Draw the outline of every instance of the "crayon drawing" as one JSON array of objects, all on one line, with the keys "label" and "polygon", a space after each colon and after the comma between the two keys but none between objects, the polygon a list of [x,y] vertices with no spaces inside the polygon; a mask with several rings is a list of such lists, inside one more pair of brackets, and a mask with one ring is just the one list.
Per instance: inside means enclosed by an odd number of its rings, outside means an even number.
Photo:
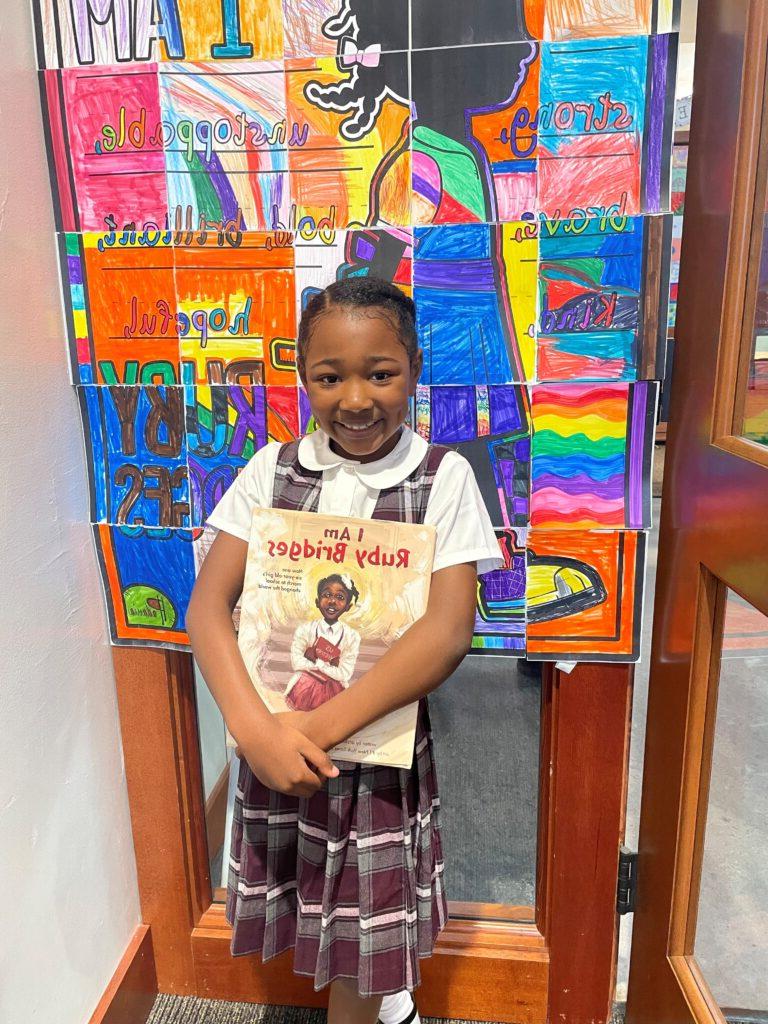
[{"label": "crayon drawing", "polygon": [[539,49],[536,43],[514,43],[490,47],[463,47],[440,50],[414,50],[411,57],[414,116],[413,141],[413,224],[450,224],[515,220],[535,208],[537,167],[537,135],[534,124],[539,96]]},{"label": "crayon drawing", "polygon": [[193,526],[202,526],[218,502],[253,455],[269,441],[287,442],[298,436],[298,398],[296,387],[283,387],[199,385],[185,388],[185,423],[191,504],[191,518]]},{"label": "crayon drawing", "polygon": [[[506,567],[479,580],[474,650],[520,656],[528,633],[534,657],[634,659],[644,539],[633,532],[650,526],[650,473],[657,383],[642,381],[645,287],[655,237],[644,217],[681,205],[685,167],[681,152],[670,164],[678,0],[477,0],[470,4],[432,0],[161,0],[33,0],[43,114],[51,168],[72,381],[77,387],[87,448],[91,507],[115,643],[184,645],[183,612],[194,572],[193,536],[255,451],[271,440],[285,442],[316,427],[296,370],[296,336],[302,309],[328,282],[366,274],[385,278],[414,296],[425,367],[407,420],[425,439],[454,447],[471,462],[499,537]],[[669,317],[674,324],[680,231],[674,224]],[[764,402],[749,422],[763,426]]]},{"label": "crayon drawing", "polygon": [[[236,6],[229,3],[205,3],[200,0],[174,0],[173,7],[177,13],[183,41],[183,53],[178,54],[164,46],[167,59],[182,59],[190,61],[202,61],[214,59],[218,62],[229,60],[275,60],[283,57],[283,30],[281,0],[250,0],[246,3],[239,2]],[[163,4],[167,13],[171,5]]]},{"label": "crayon drawing", "polygon": [[185,387],[185,420],[191,500],[191,521],[194,526],[201,526],[250,458],[266,443],[266,396],[264,387],[212,386]]},{"label": "crayon drawing", "polygon": [[184,383],[290,384],[296,381],[295,360],[294,254],[293,245],[277,245],[274,234],[245,231],[237,248],[223,250],[214,234],[205,244],[177,245],[175,249],[175,274],[181,355]]},{"label": "crayon drawing", "polygon": [[415,429],[426,441],[454,448],[470,462],[494,527],[525,526],[528,522],[530,451],[530,436],[527,391],[524,387],[512,385],[430,387],[418,385],[415,404]]},{"label": "crayon drawing", "polygon": [[557,219],[585,215],[588,209],[596,207],[614,208],[621,213],[634,214],[641,212],[641,171],[642,143],[645,124],[645,91],[648,39],[641,37],[596,41],[592,40],[542,44],[540,106],[538,114],[538,205],[548,218]]},{"label": "crayon drawing", "polygon": [[[38,60],[40,68],[58,68],[156,61],[171,53],[178,59],[184,59],[184,32],[176,4],[164,4],[165,12],[162,20],[155,18],[154,4],[119,0],[109,3],[98,3],[93,0],[39,0],[34,6],[38,44]],[[175,0],[182,5],[197,4],[195,0]]]},{"label": "crayon drawing", "polygon": [[544,15],[546,0],[505,0],[504,4],[496,0],[476,0],[472,3],[458,3],[446,4],[444,0],[411,0],[412,36],[413,49],[434,48],[532,40],[542,38]]},{"label": "crayon drawing", "polygon": [[638,376],[640,339],[640,298],[643,271],[644,219],[623,217],[542,223],[539,247],[539,328],[537,340],[537,377],[539,381],[632,380]]},{"label": "crayon drawing", "polygon": [[668,328],[673,329],[676,323],[681,252],[682,242],[683,223],[684,219],[682,215],[672,217],[672,232],[669,277],[670,282],[669,291],[668,320]]},{"label": "crayon drawing", "polygon": [[163,146],[155,134],[161,119],[156,65],[147,64],[133,67],[53,71],[43,71],[43,93],[50,136],[50,160],[54,169],[57,186],[57,228],[66,231],[105,231],[111,224],[121,227],[127,223],[142,224],[148,221],[163,225],[167,211],[167,197]]},{"label": "crayon drawing", "polygon": [[268,386],[266,391],[267,437],[268,441],[288,442],[300,436],[300,408],[298,387],[293,386]]},{"label": "crayon drawing", "polygon": [[189,643],[185,628],[185,616],[195,577],[193,542],[196,531],[181,529],[155,529],[142,526],[118,526],[102,524],[92,526],[103,582],[112,643],[118,645],[187,648]]},{"label": "crayon drawing", "polygon": [[536,240],[514,241],[520,226],[469,224],[415,228],[414,293],[417,309],[417,328],[425,359],[422,381],[427,384],[497,384],[523,381],[533,376],[534,328],[536,305]]},{"label": "crayon drawing", "polygon": [[408,229],[391,228],[387,229],[367,228],[366,229],[319,233],[305,240],[298,235],[295,242],[296,260],[296,312],[297,326],[302,312],[311,298],[333,281],[353,277],[371,275],[391,281],[408,294],[412,292],[412,232]]},{"label": "crayon drawing", "polygon": [[87,448],[92,522],[159,527],[188,527],[190,523],[190,500],[188,479],[183,390],[178,387],[113,386],[102,387],[89,385],[78,388]]},{"label": "crayon drawing", "polygon": [[510,528],[496,531],[504,564],[502,568],[478,576],[478,594],[472,650],[473,654],[484,654],[522,656],[525,652],[526,542],[527,530]]},{"label": "crayon drawing", "polygon": [[296,127],[289,153],[292,198],[297,217],[328,223],[331,228],[408,224],[410,219],[410,128],[407,53],[386,53],[378,55],[343,58],[293,59],[285,60],[289,122]]},{"label": "crayon drawing", "polygon": [[629,531],[556,531],[530,530],[527,541],[528,553],[526,590],[527,656],[532,660],[637,661],[639,657],[646,537],[644,533]]},{"label": "crayon drawing", "polygon": [[595,38],[613,36],[645,35],[651,31],[652,0],[545,0],[545,31],[547,39]]},{"label": "crayon drawing", "polygon": [[409,0],[283,0],[283,13],[285,40],[283,53],[287,57],[315,57],[336,55],[340,58],[354,54],[374,54],[408,49]]},{"label": "crayon drawing", "polygon": [[41,67],[54,68],[172,60],[280,59],[283,54],[282,12],[280,0],[250,0],[246,3],[205,3],[200,0],[174,0],[157,4],[135,0],[113,0],[107,3],[88,0],[39,0],[37,12]]},{"label": "crayon drawing", "polygon": [[62,294],[67,330],[67,346],[70,369],[70,383],[94,383],[94,356],[91,333],[89,305],[85,291],[82,235],[61,232],[57,238]]},{"label": "crayon drawing", "polygon": [[535,528],[571,530],[586,529],[649,529],[651,524],[651,477],[654,431],[658,382],[644,381],[632,384],[591,384],[535,385],[532,391],[531,525]]},{"label": "crayon drawing", "polygon": [[159,76],[163,120],[161,128],[167,173],[170,209],[192,210],[194,222],[233,222],[248,230],[267,230],[287,220],[290,203],[287,150],[291,132],[286,120],[285,78],[281,61],[172,63],[161,64]]},{"label": "crayon drawing", "polygon": [[68,234],[60,236],[60,257],[63,281],[69,286],[65,293],[73,381],[84,384],[179,384],[179,344],[174,276],[174,250],[156,229],[151,247],[141,246],[137,232]]}]

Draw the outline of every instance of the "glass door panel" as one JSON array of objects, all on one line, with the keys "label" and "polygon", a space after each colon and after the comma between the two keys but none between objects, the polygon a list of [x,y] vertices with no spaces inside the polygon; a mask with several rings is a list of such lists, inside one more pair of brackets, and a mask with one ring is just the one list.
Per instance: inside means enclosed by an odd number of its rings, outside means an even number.
[{"label": "glass door panel", "polygon": [[768,446],[768,234],[765,230],[768,214],[763,213],[761,218],[756,222],[756,228],[760,233],[758,262],[754,263],[757,279],[752,286],[756,291],[754,314],[746,325],[743,341],[746,350],[742,362],[737,403],[736,433],[751,441]]},{"label": "glass door panel", "polygon": [[[446,885],[452,916],[514,921],[532,921],[535,895],[541,692],[541,666],[506,657],[469,655],[454,675],[429,697],[441,802],[441,825],[445,847]],[[214,900],[223,901],[235,784],[239,761],[225,744],[224,721],[196,666],[195,672],[209,859]]]},{"label": "glass door panel", "polygon": [[768,92],[764,87],[762,98],[762,121],[759,154],[755,186],[755,201],[750,243],[750,254],[740,352],[733,427],[734,434],[764,446],[768,446],[768,234],[765,229],[768,216]]},{"label": "glass door panel", "polygon": [[195,686],[202,772],[203,780],[206,832],[211,883],[215,899],[222,899],[222,894],[215,891],[226,884],[226,876],[222,871],[222,864],[226,862],[225,847],[229,837],[230,784],[231,764],[237,761],[232,750],[227,747],[224,720],[195,662],[194,664]]},{"label": "glass door panel", "polygon": [[[506,920],[532,919],[521,908],[533,908],[535,897],[541,691],[541,665],[504,657],[469,655],[454,675],[430,697],[430,710],[441,799],[441,826],[445,848],[446,870],[445,882],[448,899],[466,904],[502,904]],[[483,916],[480,908],[452,907],[452,916]]]},{"label": "glass door panel", "polygon": [[768,1011],[768,859],[765,851],[768,844],[768,617],[728,590],[722,655],[714,727],[713,752],[694,955],[716,1000],[727,1016],[739,1017],[738,1011]]}]

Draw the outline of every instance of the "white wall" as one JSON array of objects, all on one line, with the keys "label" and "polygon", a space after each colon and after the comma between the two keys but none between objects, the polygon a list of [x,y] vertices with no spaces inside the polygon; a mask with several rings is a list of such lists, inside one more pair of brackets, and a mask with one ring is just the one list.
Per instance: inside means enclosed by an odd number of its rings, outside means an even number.
[{"label": "white wall", "polygon": [[110,653],[87,514],[84,460],[78,414],[65,359],[50,195],[39,106],[29,3],[24,0],[4,0],[0,17],[0,329],[0,902],[4,909],[0,959],[0,1023],[80,1024],[89,1018],[140,919],[134,860]]}]

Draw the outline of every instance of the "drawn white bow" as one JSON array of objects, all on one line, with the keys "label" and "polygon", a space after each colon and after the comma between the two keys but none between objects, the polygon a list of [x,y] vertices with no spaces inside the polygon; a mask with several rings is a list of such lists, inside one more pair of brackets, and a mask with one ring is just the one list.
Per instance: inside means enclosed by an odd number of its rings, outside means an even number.
[{"label": "drawn white bow", "polygon": [[381,55],[381,45],[377,43],[370,45],[363,50],[357,49],[354,43],[350,38],[344,40],[342,52],[339,57],[339,62],[342,67],[349,67],[355,64],[371,68],[379,66]]}]

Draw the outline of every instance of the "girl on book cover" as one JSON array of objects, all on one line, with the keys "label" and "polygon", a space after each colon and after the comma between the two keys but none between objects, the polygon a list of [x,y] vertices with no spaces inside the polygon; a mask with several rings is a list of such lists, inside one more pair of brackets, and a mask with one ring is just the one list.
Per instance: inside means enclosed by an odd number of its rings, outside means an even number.
[{"label": "girl on book cover", "polygon": [[[351,275],[308,299],[298,331],[297,366],[317,429],[296,441],[269,443],[257,451],[207,520],[218,532],[198,576],[185,621],[195,656],[242,754],[233,813],[226,909],[233,956],[260,953],[264,962],[292,948],[294,973],[312,978],[315,990],[329,986],[328,1024],[374,1024],[378,1020],[419,1022],[411,993],[419,984],[421,959],[431,955],[447,915],[439,799],[427,695],[450,677],[472,645],[478,576],[502,565],[498,543],[469,462],[457,452],[429,442],[406,425],[423,366],[412,300],[386,279]],[[313,709],[271,713],[257,694],[239,650],[231,611],[242,593],[254,507],[433,526],[436,534],[427,610],[348,686],[340,678],[351,633],[344,621],[354,589],[327,576],[317,602],[322,617],[296,637],[302,662],[292,695],[296,702],[316,692],[303,678],[320,672],[340,689]],[[419,703],[411,767],[332,761],[328,752],[359,731],[415,701]]]},{"label": "girl on book cover", "polygon": [[360,636],[357,631],[339,621],[341,617],[360,596],[351,577],[345,574],[333,574],[319,581],[315,604],[322,618],[302,623],[296,628],[291,647],[291,660],[294,673],[285,692],[286,703],[293,711],[311,711],[340,692],[351,682],[360,646]]}]

